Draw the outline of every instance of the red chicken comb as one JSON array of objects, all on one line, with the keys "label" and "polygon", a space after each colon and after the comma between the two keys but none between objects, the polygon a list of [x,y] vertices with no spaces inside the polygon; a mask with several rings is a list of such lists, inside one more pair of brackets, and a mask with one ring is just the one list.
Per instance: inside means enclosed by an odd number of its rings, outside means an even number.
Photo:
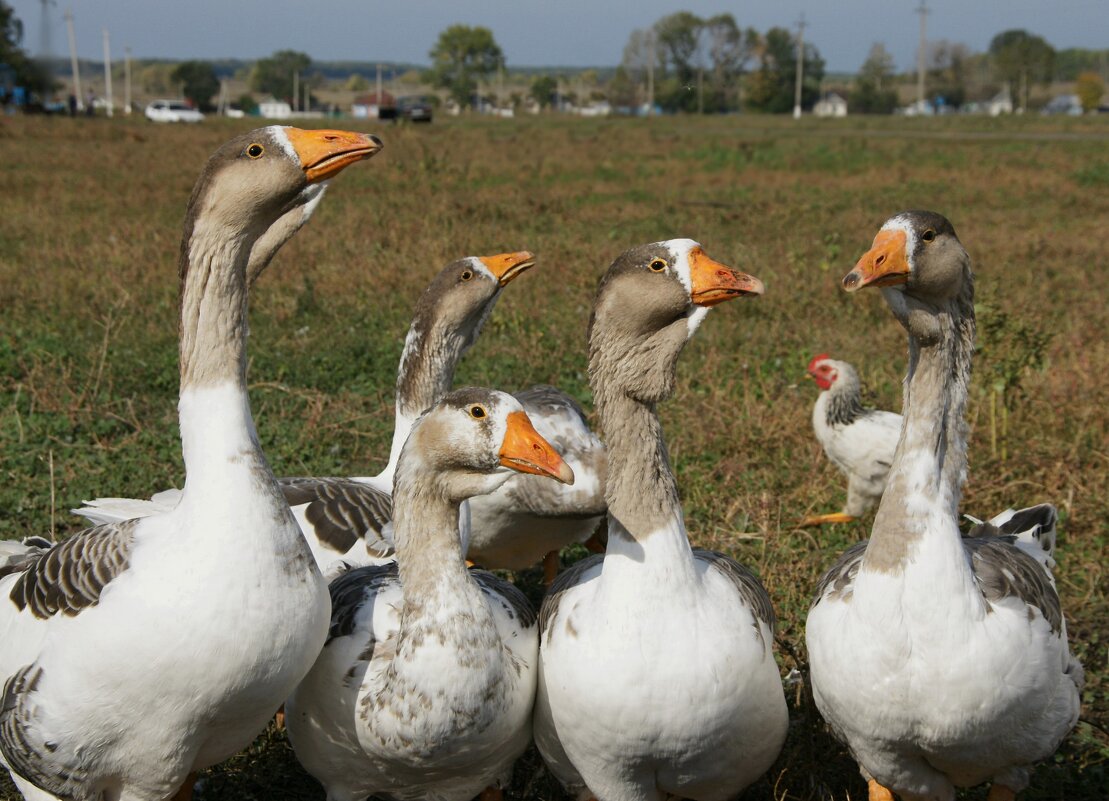
[{"label": "red chicken comb", "polygon": [[811,372],[819,362],[830,358],[830,355],[827,353],[822,353],[813,357],[809,363],[807,369]]}]

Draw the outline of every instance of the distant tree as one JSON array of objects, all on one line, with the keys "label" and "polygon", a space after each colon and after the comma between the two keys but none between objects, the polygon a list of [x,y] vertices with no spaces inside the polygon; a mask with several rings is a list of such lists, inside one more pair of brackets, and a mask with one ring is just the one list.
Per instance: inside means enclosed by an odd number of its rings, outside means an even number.
[{"label": "distant tree", "polygon": [[41,65],[31,60],[21,48],[24,31],[23,23],[15,14],[14,9],[5,2],[0,0],[0,64],[5,64],[13,71],[15,84],[41,94],[50,91],[53,87],[53,81],[48,71]]},{"label": "distant tree", "polygon": [[182,87],[182,94],[199,108],[205,110],[210,108],[209,100],[219,91],[219,80],[212,66],[209,62],[193,60],[182,62],[175,67],[170,75],[170,80]]},{"label": "distant tree", "polygon": [[894,65],[893,58],[882,43],[873,43],[867,58],[860,70],[858,78],[853,89],[849,95],[849,104],[854,113],[889,114],[896,108],[898,101],[897,93],[892,84]]},{"label": "distant tree", "polygon": [[701,45],[711,69],[709,87],[704,105],[705,111],[726,111],[738,107],[738,90],[742,76],[759,42],[759,35],[752,27],[743,32],[730,13],[722,13],[706,20],[702,26]]},{"label": "distant tree", "polygon": [[436,87],[448,90],[452,98],[461,106],[468,106],[481,78],[487,77],[504,64],[503,53],[488,28],[477,26],[453,25],[441,33],[437,42],[429,53],[433,64],[427,75],[428,80]]},{"label": "distant tree", "polygon": [[1008,82],[1013,90],[1020,92],[1021,107],[1025,108],[1027,104],[1028,90],[1030,83],[1051,81],[1053,73],[1055,50],[1041,37],[1021,29],[1012,29],[999,34],[992,39],[989,49],[994,71],[1000,80]]},{"label": "distant tree", "polygon": [[1084,72],[1096,71],[1101,72],[1104,78],[1109,76],[1106,69],[1109,64],[1109,49],[1099,50],[1076,48],[1068,48],[1056,51],[1054,66],[1054,79],[1062,81],[1072,81],[1077,79],[1078,75]]},{"label": "distant tree", "polygon": [[307,71],[312,62],[307,54],[291,50],[283,50],[274,53],[271,57],[257,60],[250,74],[250,86],[253,91],[267,94],[291,102],[293,98],[294,86],[294,74],[299,74],[301,79],[307,78]]},{"label": "distant tree", "polygon": [[258,109],[258,105],[251,93],[243,93],[238,100],[238,106],[244,113],[251,114],[255,113]]},{"label": "distant tree", "polygon": [[554,95],[557,89],[557,79],[549,75],[539,75],[532,79],[530,86],[530,91],[531,95],[542,108],[546,108],[552,105]]},{"label": "distant tree", "polygon": [[353,92],[363,92],[369,89],[370,83],[364,76],[358,73],[352,73],[345,83],[345,90]]},{"label": "distant tree", "polygon": [[609,102],[618,107],[632,108],[638,104],[638,96],[636,83],[631,76],[627,68],[621,65],[615,71],[607,86],[607,93]]},{"label": "distant tree", "polygon": [[1099,74],[1092,72],[1084,72],[1077,76],[1075,88],[1084,112],[1089,113],[1097,110],[1105,90],[1105,83]]},{"label": "distant tree", "polygon": [[[746,103],[753,110],[771,113],[785,113],[791,111],[794,105],[797,41],[789,30],[775,26],[766,32],[759,50],[759,68],[749,76]],[[801,104],[803,108],[811,108],[819,96],[819,89],[824,73],[824,62],[814,45],[808,42],[805,46]]]},{"label": "distant tree", "polygon": [[945,105],[957,107],[966,103],[973,56],[968,46],[960,43],[953,43],[946,40],[930,41],[926,57],[927,75],[927,85],[930,89],[931,96],[936,99],[942,98]]},{"label": "distant tree", "polygon": [[700,43],[700,34],[704,23],[702,19],[689,11],[680,11],[661,18],[653,25],[660,54],[664,59],[664,63],[680,83],[691,83],[695,77],[697,57]]}]

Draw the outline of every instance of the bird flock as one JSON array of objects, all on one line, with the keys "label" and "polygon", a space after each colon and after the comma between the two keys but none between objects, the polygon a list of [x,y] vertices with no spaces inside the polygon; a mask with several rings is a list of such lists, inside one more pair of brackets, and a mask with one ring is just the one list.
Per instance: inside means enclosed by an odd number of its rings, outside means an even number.
[{"label": "bird flock", "polygon": [[[183,801],[192,797],[195,774],[245,748],[281,707],[295,756],[334,801],[497,798],[532,741],[566,791],[582,801],[726,801],[765,774],[779,755],[790,723],[774,647],[773,599],[754,572],[723,553],[692,548],[656,406],[674,393],[677,359],[716,305],[765,294],[760,279],[712,259],[697,241],[677,238],[628,248],[599,280],[588,331],[589,373],[600,437],[572,397],[548,385],[515,394],[452,384],[454,371],[508,284],[536,263],[530,251],[462,258],[443,268],[419,299],[398,370],[394,438],[385,468],[374,477],[275,477],[258,443],[247,394],[247,293],[254,280],[311,216],[332,177],[381,150],[381,141],[367,134],[270,126],[239,135],[216,150],[202,170],[186,211],[180,253],[180,427],[186,482],[145,499],[100,498],[75,511],[97,524],[55,545],[40,538],[0,544],[0,759],[27,801]],[[841,285],[848,293],[876,287],[907,334],[909,358],[902,415],[863,408],[856,370],[821,353],[807,368],[822,390],[812,412],[816,437],[850,484],[844,511],[805,518],[803,526],[855,520],[877,505],[870,539],[846,550],[816,586],[806,626],[812,692],[829,728],[856,760],[872,801],[953,801],[956,788],[990,782],[989,801],[1011,801],[1077,722],[1084,673],[1068,647],[1065,621],[1053,578],[1056,514],[1050,503],[1010,511],[960,532],[959,502],[967,471],[967,389],[975,341],[974,282],[969,256],[946,217],[910,210],[890,217]],[[477,567],[519,569],[543,560],[548,589],[538,611],[512,583]],[[558,574],[558,549],[585,542],[595,553]]]}]

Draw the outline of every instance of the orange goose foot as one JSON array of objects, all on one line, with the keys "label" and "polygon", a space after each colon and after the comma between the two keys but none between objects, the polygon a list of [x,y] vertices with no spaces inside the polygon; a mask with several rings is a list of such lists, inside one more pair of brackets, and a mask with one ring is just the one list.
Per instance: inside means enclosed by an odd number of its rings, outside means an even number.
[{"label": "orange goose foot", "polygon": [[285,708],[283,704],[275,714],[274,721],[275,726],[279,731],[283,731],[285,728]]},{"label": "orange goose foot", "polygon": [[605,553],[606,549],[605,544],[597,534],[594,534],[583,543],[584,547],[592,553],[596,554],[601,553]]},{"label": "orange goose foot", "polygon": [[895,797],[891,791],[878,783],[876,780],[872,779],[868,783],[868,801],[895,801]]},{"label": "orange goose foot", "polygon": [[856,521],[856,517],[841,512],[839,513],[833,513],[809,516],[805,517],[798,525],[803,528],[808,527],[813,527],[827,524],[842,523],[850,523]]},{"label": "orange goose foot", "polygon": [[1015,801],[1017,793],[1012,789],[1004,785],[995,783],[991,787],[986,801]]}]

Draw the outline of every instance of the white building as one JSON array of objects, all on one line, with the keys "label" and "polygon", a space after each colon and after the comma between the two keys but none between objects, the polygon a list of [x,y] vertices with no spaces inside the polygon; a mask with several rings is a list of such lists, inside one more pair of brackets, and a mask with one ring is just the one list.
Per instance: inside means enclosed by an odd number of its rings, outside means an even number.
[{"label": "white building", "polygon": [[289,103],[271,98],[259,104],[259,116],[269,119],[288,119],[292,117],[292,110]]},{"label": "white building", "polygon": [[814,105],[813,110],[813,114],[818,117],[843,117],[847,116],[847,101],[841,96],[833,92],[828,94]]}]

